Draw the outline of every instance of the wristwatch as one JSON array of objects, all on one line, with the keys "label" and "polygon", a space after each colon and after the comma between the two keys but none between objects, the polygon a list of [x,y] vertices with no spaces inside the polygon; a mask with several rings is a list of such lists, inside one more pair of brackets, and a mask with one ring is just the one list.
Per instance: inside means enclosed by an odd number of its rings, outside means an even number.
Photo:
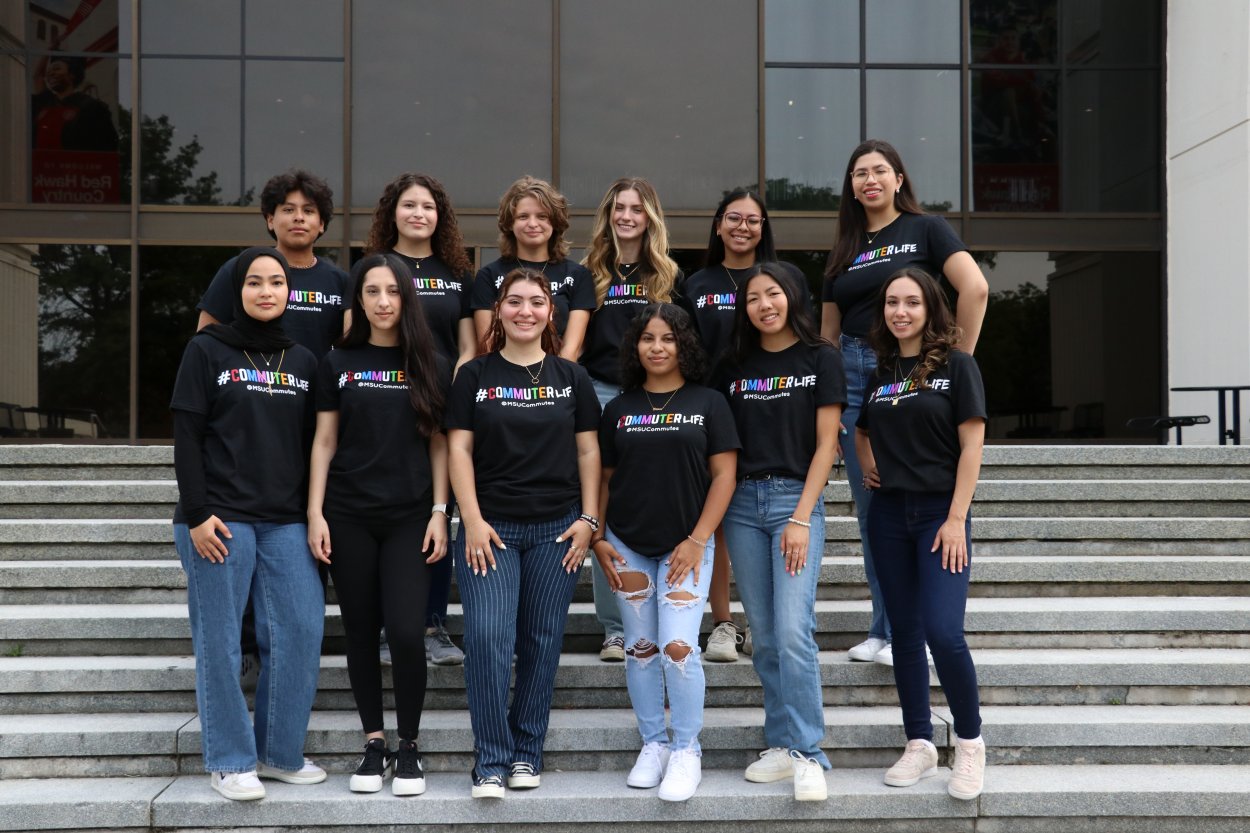
[{"label": "wristwatch", "polygon": [[434,504],[432,507],[432,512],[440,512],[447,516],[448,512],[448,508],[446,503],[441,503],[439,504]]}]

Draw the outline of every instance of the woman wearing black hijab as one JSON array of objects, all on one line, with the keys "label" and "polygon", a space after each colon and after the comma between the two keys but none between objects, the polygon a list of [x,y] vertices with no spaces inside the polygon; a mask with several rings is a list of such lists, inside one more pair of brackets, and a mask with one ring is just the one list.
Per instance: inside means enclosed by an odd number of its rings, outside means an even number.
[{"label": "woman wearing black hijab", "polygon": [[[305,785],[325,780],[325,772],[303,757],[302,748],[317,682],[324,615],[323,589],[306,541],[305,506],[307,461],[313,423],[312,381],[318,365],[312,353],[287,337],[280,323],[288,299],[287,264],[275,248],[255,247],[240,254],[233,269],[234,321],[203,328],[188,344],[180,366],[171,404],[175,429],[175,465],[180,497],[174,516],[174,542],[187,577],[189,614],[196,660],[196,688],[204,762],[214,789],[234,801],[263,798],[265,791],[259,776]],[[249,595],[254,599],[261,663],[253,724],[239,683],[241,618]]]}]

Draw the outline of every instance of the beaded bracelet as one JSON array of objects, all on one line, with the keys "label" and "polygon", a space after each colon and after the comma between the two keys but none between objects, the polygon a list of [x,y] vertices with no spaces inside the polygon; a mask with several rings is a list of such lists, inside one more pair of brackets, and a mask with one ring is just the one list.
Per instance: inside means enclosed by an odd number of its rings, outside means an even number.
[{"label": "beaded bracelet", "polygon": [[805,522],[800,520],[793,517],[789,517],[788,522],[798,525],[802,527],[810,529],[812,525],[810,522]]},{"label": "beaded bracelet", "polygon": [[687,535],[687,539],[695,543],[701,547],[707,548],[707,541],[700,541],[691,535]]}]

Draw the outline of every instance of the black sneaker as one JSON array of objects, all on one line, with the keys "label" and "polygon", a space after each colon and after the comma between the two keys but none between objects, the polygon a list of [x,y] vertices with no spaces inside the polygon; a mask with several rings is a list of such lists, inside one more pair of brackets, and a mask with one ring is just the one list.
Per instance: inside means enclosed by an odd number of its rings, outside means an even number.
[{"label": "black sneaker", "polygon": [[475,769],[471,772],[472,786],[471,794],[472,798],[503,798],[505,794],[503,779],[499,774],[480,776]]},{"label": "black sneaker", "polygon": [[540,784],[540,775],[532,764],[525,762],[514,762],[511,766],[507,782],[508,789],[530,789],[537,788]]},{"label": "black sneaker", "polygon": [[394,773],[392,783],[392,793],[396,796],[420,795],[425,792],[426,783],[421,758],[415,741],[401,741],[395,757]]},{"label": "black sneaker", "polygon": [[394,765],[394,753],[387,749],[384,739],[374,738],[367,741],[362,758],[355,772],[350,779],[350,791],[372,793],[381,790],[387,771]]}]

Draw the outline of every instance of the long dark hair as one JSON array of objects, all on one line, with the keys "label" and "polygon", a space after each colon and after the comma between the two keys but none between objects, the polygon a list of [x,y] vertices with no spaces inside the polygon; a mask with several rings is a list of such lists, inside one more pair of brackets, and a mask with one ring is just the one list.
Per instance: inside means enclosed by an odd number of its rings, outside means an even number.
[{"label": "long dark hair", "polygon": [[919,215],[925,213],[913,194],[910,177],[906,172],[900,154],[890,143],[880,139],[869,139],[856,147],[848,160],[844,174],[837,224],[836,239],[828,261],[825,275],[826,279],[835,277],[851,265],[867,232],[867,216],[864,208],[853,196],[852,172],[856,161],[864,155],[876,152],[881,154],[898,175],[903,177],[901,186],[895,197],[895,206],[900,212]]},{"label": "long dark hair", "polygon": [[921,335],[921,348],[915,378],[918,383],[923,382],[934,372],[947,363],[950,351],[954,349],[962,334],[951,311],[946,297],[937,280],[919,267],[906,267],[892,274],[882,286],[878,294],[874,321],[867,337],[878,358],[878,373],[895,373],[899,359],[899,343],[886,324],[883,306],[890,287],[899,278],[909,278],[919,285],[925,309],[926,322]]},{"label": "long dark hair", "polygon": [[725,254],[724,242],[718,233],[718,227],[727,208],[732,202],[744,198],[749,198],[756,203],[763,219],[760,239],[755,251],[756,262],[769,262],[778,260],[766,206],[762,196],[750,189],[740,188],[727,193],[718,205],[712,219],[708,245],[705,256],[704,268],[719,265],[723,262]]},{"label": "long dark hair", "polygon": [[831,344],[819,334],[819,328],[807,302],[807,288],[800,285],[783,264],[776,262],[759,263],[755,272],[742,283],[736,297],[734,326],[730,342],[730,353],[737,362],[741,363],[760,346],[760,333],[751,322],[747,313],[747,291],[751,281],[761,275],[773,278],[782,290],[787,300],[786,323],[802,344],[810,347]]},{"label": "long dark hair", "polygon": [[382,267],[389,269],[395,277],[401,298],[399,342],[410,401],[417,417],[417,427],[422,435],[428,437],[441,430],[446,398],[433,337],[424,319],[414,287],[412,271],[400,257],[392,253],[366,255],[353,266],[351,277],[355,285],[352,302],[350,329],[338,341],[337,346],[347,348],[362,346],[368,342],[372,329],[363,307],[363,292],[366,274],[372,269]]},{"label": "long dark hair", "polygon": [[500,315],[500,311],[508,289],[513,283],[524,281],[532,283],[540,287],[547,301],[550,312],[548,320],[541,336],[541,345],[545,352],[557,356],[561,346],[561,339],[555,327],[555,308],[549,281],[541,272],[527,268],[517,268],[507,273],[499,287],[493,309],[491,324],[481,348],[487,352],[499,352],[507,342]]},{"label": "long dark hair", "polygon": [[371,254],[387,253],[394,249],[399,237],[395,216],[400,197],[410,188],[418,185],[427,189],[433,198],[439,216],[431,242],[432,253],[446,264],[454,276],[461,276],[471,272],[471,264],[465,252],[463,240],[451,199],[443,185],[435,177],[422,173],[408,172],[398,176],[387,185],[378,201],[365,247],[365,251]]},{"label": "long dark hair", "polygon": [[676,339],[679,372],[685,381],[700,381],[706,372],[706,354],[689,314],[679,306],[671,303],[650,303],[632,319],[621,342],[620,356],[621,364],[621,386],[624,391],[641,387],[646,379],[646,372],[639,359],[637,347],[644,331],[651,320],[657,317],[669,325]]}]

